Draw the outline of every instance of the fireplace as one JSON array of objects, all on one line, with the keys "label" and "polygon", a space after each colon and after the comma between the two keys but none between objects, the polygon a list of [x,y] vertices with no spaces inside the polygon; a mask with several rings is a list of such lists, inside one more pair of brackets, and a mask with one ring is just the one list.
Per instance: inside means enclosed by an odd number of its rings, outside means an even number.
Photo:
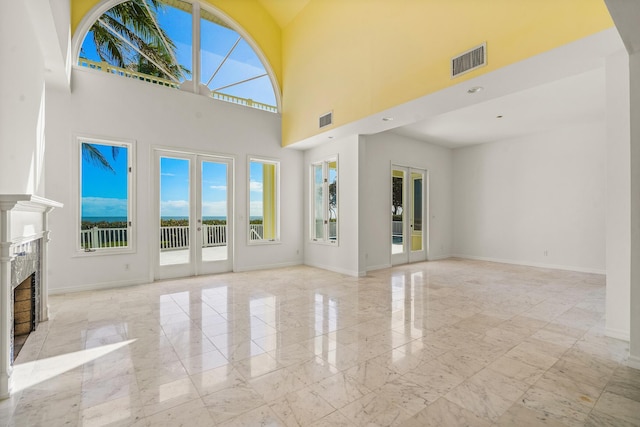
[{"label": "fireplace", "polygon": [[36,196],[25,194],[0,195],[0,399],[10,397],[12,367],[15,358],[31,331],[38,327],[38,323],[48,319],[47,262],[47,248],[49,239],[48,220],[49,212],[62,204]]},{"label": "fireplace", "polygon": [[18,355],[30,333],[35,330],[37,325],[36,320],[36,274],[34,272],[21,283],[13,289],[13,362]]}]

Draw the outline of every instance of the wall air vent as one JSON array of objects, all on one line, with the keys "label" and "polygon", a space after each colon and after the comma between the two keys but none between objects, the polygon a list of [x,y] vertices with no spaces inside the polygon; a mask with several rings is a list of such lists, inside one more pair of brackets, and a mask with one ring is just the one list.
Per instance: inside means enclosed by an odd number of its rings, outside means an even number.
[{"label": "wall air vent", "polygon": [[485,42],[451,59],[451,78],[457,77],[487,64],[486,42]]},{"label": "wall air vent", "polygon": [[329,113],[324,114],[319,117],[319,128],[322,128],[328,126],[332,124],[332,112],[327,112]]}]

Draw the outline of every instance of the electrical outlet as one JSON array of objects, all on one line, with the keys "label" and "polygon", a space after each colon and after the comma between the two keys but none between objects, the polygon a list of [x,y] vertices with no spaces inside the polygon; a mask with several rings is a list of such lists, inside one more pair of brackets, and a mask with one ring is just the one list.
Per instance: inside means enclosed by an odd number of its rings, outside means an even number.
[{"label": "electrical outlet", "polygon": [[548,256],[548,250],[544,250],[544,255],[545,257]]},{"label": "electrical outlet", "polygon": [[128,263],[124,265],[124,269],[127,270],[131,269],[130,268],[130,263],[129,265]]}]

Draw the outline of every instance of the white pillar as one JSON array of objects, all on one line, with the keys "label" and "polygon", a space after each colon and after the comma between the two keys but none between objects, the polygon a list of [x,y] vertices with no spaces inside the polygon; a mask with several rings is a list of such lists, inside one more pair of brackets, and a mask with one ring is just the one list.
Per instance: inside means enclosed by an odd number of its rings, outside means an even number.
[{"label": "white pillar", "polygon": [[630,88],[631,153],[630,157],[631,161],[631,257],[630,292],[630,346],[629,365],[640,369],[640,53],[634,53],[629,56]]},{"label": "white pillar", "polygon": [[[604,0],[629,55],[629,100],[630,170],[630,234],[629,301],[627,305],[630,311],[630,337],[629,365],[640,369],[640,25],[640,2],[627,0]],[[623,307],[620,303],[617,308]]]},{"label": "white pillar", "polygon": [[10,238],[11,232],[10,215],[10,209],[0,204],[0,399],[8,398],[10,393],[10,379],[12,367],[10,350],[11,346],[11,326],[9,320],[11,316],[10,312],[11,308],[11,300],[10,296],[11,288],[11,263],[12,259]]},{"label": "white pillar", "polygon": [[626,49],[607,58],[606,65],[607,157],[607,197],[606,220],[606,332],[608,336],[628,341],[630,337],[630,307],[628,302],[630,293],[630,201],[631,194],[630,159],[629,61]]}]

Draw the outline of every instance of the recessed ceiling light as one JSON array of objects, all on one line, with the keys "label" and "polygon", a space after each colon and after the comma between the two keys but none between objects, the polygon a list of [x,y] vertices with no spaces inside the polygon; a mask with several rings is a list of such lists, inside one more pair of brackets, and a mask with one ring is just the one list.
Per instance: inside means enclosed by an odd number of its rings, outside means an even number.
[{"label": "recessed ceiling light", "polygon": [[395,119],[392,117],[384,117],[383,116],[382,121],[392,121]]},{"label": "recessed ceiling light", "polygon": [[479,92],[483,90],[484,90],[484,88],[480,86],[475,86],[477,87],[473,87],[469,89],[468,89],[467,93],[472,94]]}]

